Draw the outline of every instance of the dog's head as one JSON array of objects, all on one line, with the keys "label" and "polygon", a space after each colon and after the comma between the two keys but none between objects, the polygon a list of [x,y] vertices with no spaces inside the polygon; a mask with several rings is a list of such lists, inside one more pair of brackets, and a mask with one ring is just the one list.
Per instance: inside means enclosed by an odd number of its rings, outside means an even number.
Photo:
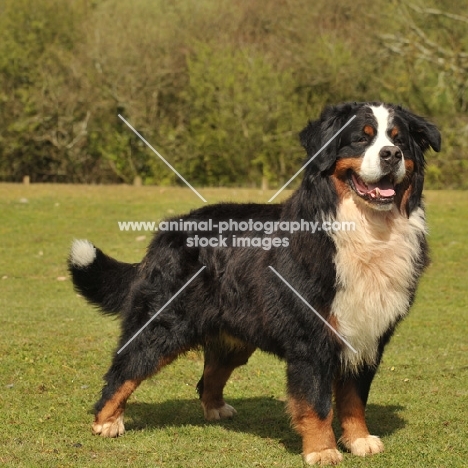
[{"label": "dog's head", "polygon": [[430,147],[436,151],[440,151],[441,139],[439,131],[433,124],[401,107],[382,103],[347,103],[338,106],[326,108],[318,121],[310,122],[300,135],[301,143],[306,149],[309,160],[306,177],[314,179],[320,175],[331,176],[338,196],[342,197],[351,196],[368,208],[382,211],[391,210],[395,203],[400,210],[408,215],[419,205],[423,187],[425,163],[424,153]]}]

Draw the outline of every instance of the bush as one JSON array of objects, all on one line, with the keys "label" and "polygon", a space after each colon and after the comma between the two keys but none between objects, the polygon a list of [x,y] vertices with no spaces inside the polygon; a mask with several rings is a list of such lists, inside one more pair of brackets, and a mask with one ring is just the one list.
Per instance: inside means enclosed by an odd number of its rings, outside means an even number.
[{"label": "bush", "polygon": [[467,25],[461,6],[444,0],[413,4],[394,2],[319,0],[312,3],[306,0],[267,2],[260,0],[187,1],[137,0],[131,3],[120,0],[91,1],[87,0],[4,0],[0,8],[0,180],[20,180],[27,174],[34,181],[91,182],[131,182],[137,175],[150,184],[179,184],[179,180],[131,131],[117,116],[121,114],[194,185],[279,185],[289,179],[305,157],[296,137],[309,118],[315,118],[325,104],[349,100],[383,100],[400,103],[436,121],[443,131],[443,153],[428,155],[428,187],[467,187],[466,143],[468,98]]}]

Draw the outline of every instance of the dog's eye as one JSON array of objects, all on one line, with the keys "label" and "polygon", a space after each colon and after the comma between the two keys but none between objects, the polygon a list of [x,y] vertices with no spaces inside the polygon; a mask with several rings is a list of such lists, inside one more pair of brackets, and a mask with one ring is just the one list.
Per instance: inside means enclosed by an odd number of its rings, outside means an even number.
[{"label": "dog's eye", "polygon": [[354,144],[355,143],[367,143],[368,139],[366,136],[359,136],[353,139]]}]

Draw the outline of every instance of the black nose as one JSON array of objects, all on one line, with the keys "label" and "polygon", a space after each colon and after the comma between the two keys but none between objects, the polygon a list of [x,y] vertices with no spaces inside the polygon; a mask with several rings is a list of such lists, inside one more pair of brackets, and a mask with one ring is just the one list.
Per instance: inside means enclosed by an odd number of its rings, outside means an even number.
[{"label": "black nose", "polygon": [[379,155],[381,159],[381,164],[387,165],[394,166],[399,163],[402,158],[402,153],[400,149],[396,146],[385,146],[380,149]]}]

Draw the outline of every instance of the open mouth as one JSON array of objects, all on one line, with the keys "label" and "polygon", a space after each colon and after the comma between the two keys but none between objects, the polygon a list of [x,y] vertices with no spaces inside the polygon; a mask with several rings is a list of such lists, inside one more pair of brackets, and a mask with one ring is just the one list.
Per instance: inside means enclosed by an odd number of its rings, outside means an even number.
[{"label": "open mouth", "polygon": [[356,193],[358,195],[365,200],[371,203],[382,204],[389,204],[393,203],[395,195],[395,188],[393,176],[388,175],[374,183],[366,183],[356,173],[351,172],[348,179],[351,187]]}]

